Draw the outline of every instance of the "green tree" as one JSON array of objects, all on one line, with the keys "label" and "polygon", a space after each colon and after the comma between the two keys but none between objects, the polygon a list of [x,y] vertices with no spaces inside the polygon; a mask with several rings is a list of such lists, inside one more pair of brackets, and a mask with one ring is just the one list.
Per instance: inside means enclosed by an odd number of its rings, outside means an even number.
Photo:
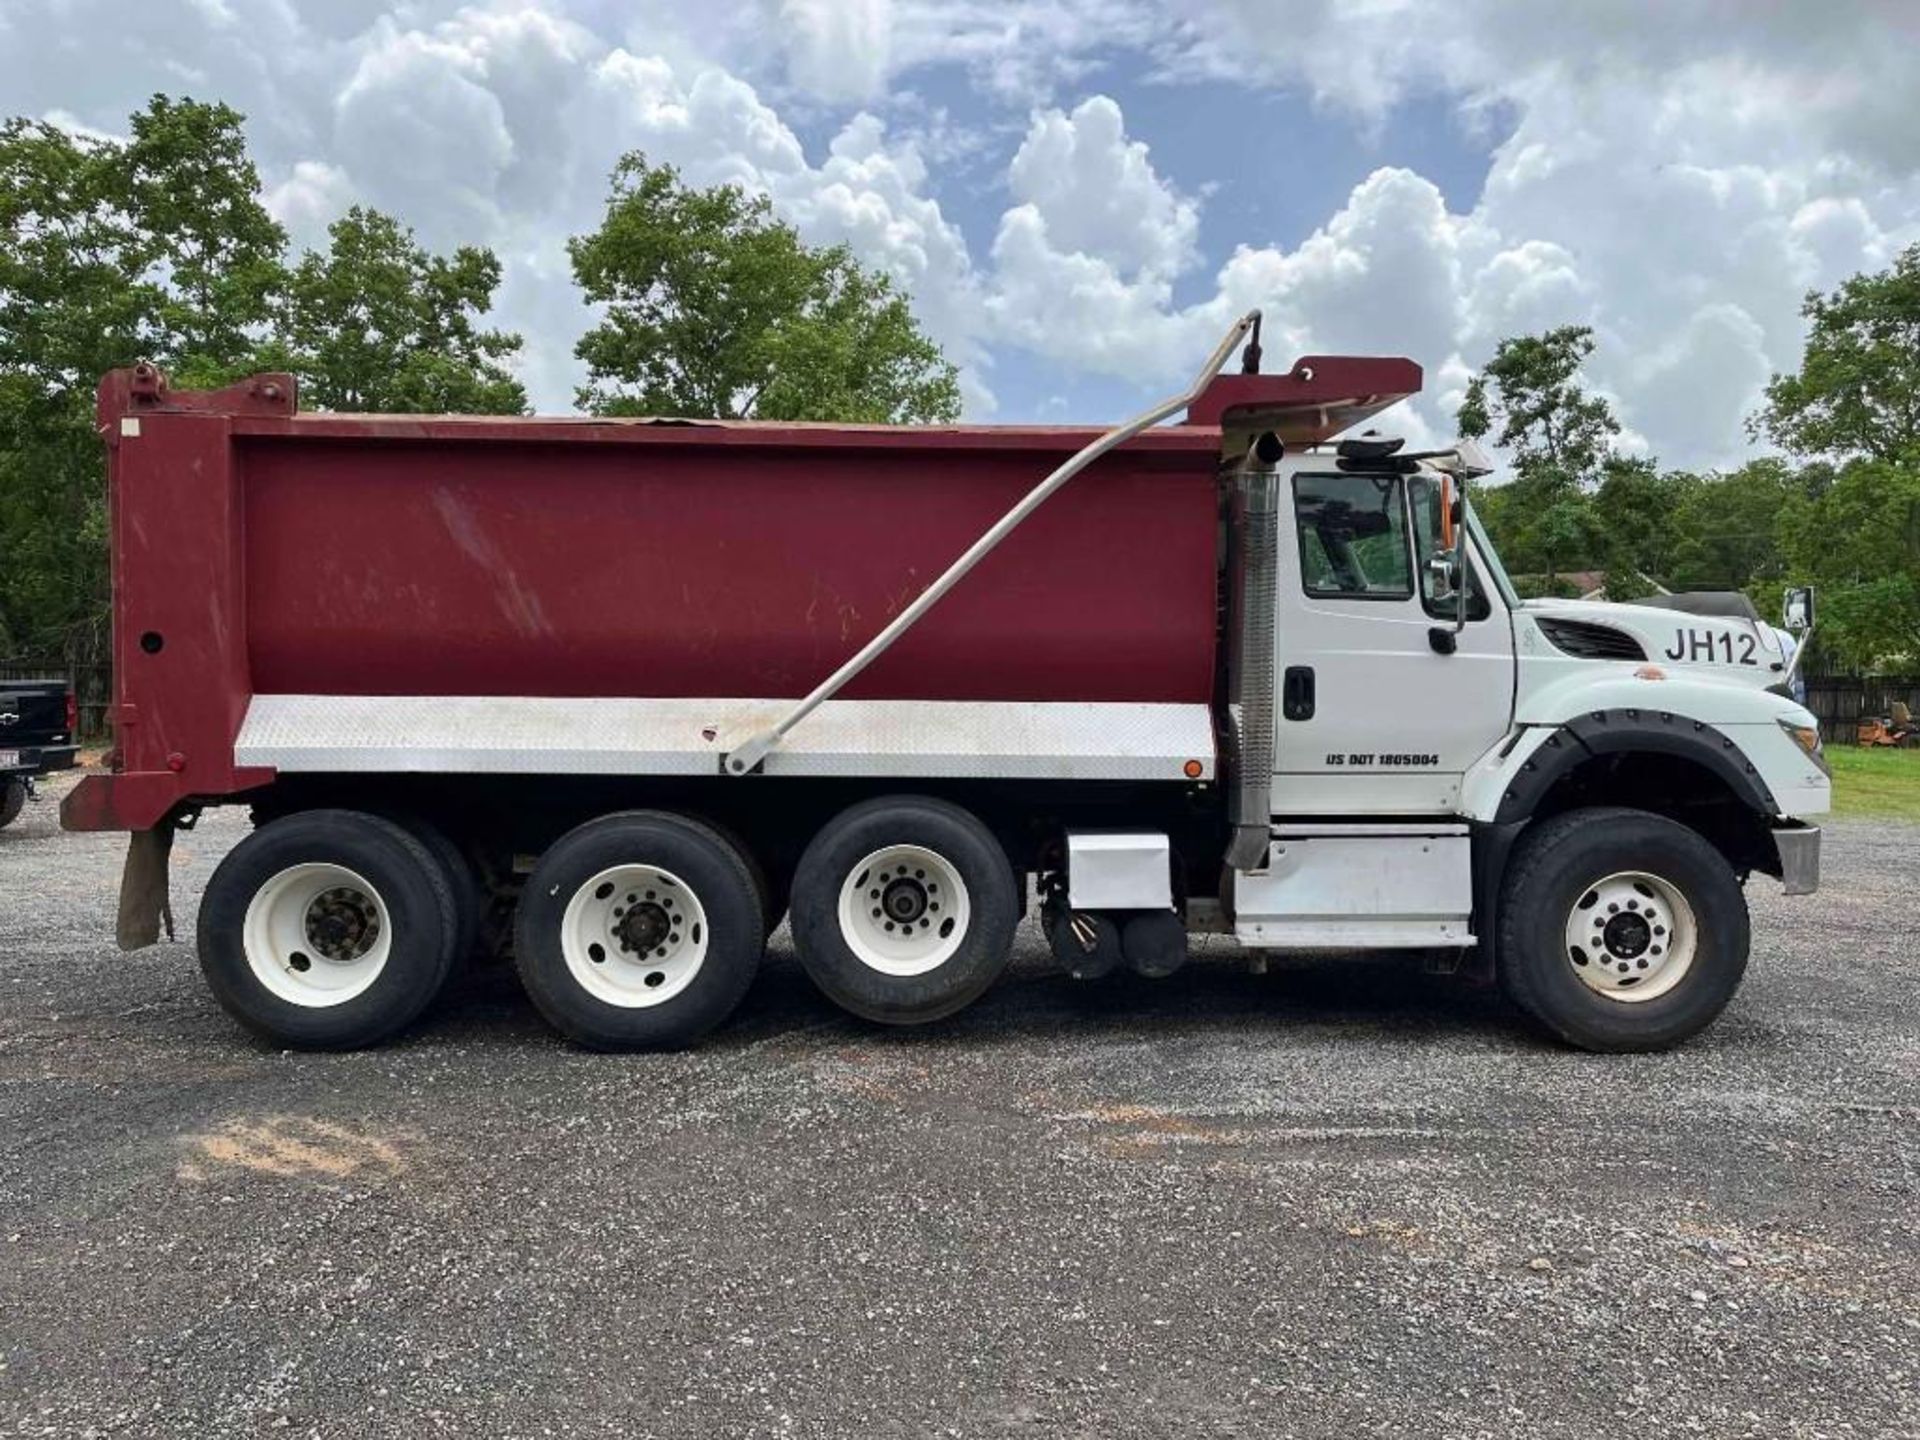
[{"label": "green tree", "polygon": [[1650,595],[1670,572],[1675,540],[1674,516],[1691,486],[1693,477],[1678,473],[1662,473],[1651,460],[1614,457],[1603,464],[1603,477],[1592,498],[1592,513],[1599,555],[1607,572],[1608,598],[1625,601]]},{"label": "green tree", "polygon": [[1588,327],[1569,326],[1501,341],[1485,370],[1471,378],[1456,418],[1462,436],[1490,440],[1506,452],[1513,474],[1496,504],[1482,506],[1496,544],[1516,572],[1544,570],[1550,592],[1561,570],[1606,561],[1605,547],[1590,498],[1612,457],[1611,442],[1619,427],[1605,399],[1588,391],[1578,378],[1579,367],[1594,348]]},{"label": "green tree", "polygon": [[148,357],[191,379],[231,374],[261,336],[283,236],[257,197],[258,177],[245,159],[240,116],[229,107],[157,97],[132,120],[128,141],[82,137],[45,122],[17,118],[0,125],[0,649],[59,650],[77,664],[99,659],[106,649],[106,528],[101,456],[91,412],[94,385],[105,370]]},{"label": "green tree", "polygon": [[1779,457],[1764,457],[1725,474],[1679,477],[1684,485],[1668,518],[1668,537],[1660,573],[1668,587],[1675,590],[1712,589],[1755,591],[1758,597],[1771,596],[1763,610],[1766,614],[1776,607],[1787,573],[1778,538],[1779,522],[1791,497],[1805,493],[1805,485],[1790,465]]},{"label": "green tree", "polygon": [[1820,643],[1844,664],[1868,670],[1893,665],[1909,665],[1920,655],[1920,467],[1878,460],[1859,460],[1845,466],[1824,493],[1791,495],[1780,516],[1779,534],[1794,577],[1820,586]]},{"label": "green tree", "polygon": [[327,252],[307,252],[287,277],[276,341],[253,357],[260,368],[287,368],[299,378],[302,405],[323,410],[401,413],[522,413],[526,408],[525,390],[505,366],[522,342],[519,335],[480,327],[501,278],[500,261],[488,250],[462,246],[448,258],[427,253],[397,219],[356,206],[330,227]]},{"label": "green tree", "polygon": [[1457,416],[1461,435],[1475,439],[1491,438],[1508,455],[1517,477],[1582,488],[1596,486],[1619,426],[1604,398],[1589,393],[1578,377],[1579,368],[1595,347],[1589,326],[1565,326],[1537,335],[1503,339],[1485,370],[1470,380]]},{"label": "green tree", "polygon": [[1773,378],[1753,428],[1790,452],[1811,459],[1780,514],[1776,533],[1792,578],[1821,586],[1821,645],[1845,663],[1865,668],[1913,664],[1920,656],[1920,244],[1906,249],[1885,272],[1852,276],[1829,294],[1809,293],[1802,308],[1810,330],[1800,370]]},{"label": "green tree", "polygon": [[130,140],[114,160],[129,201],[137,248],[148,269],[147,287],[157,332],[145,355],[168,367],[173,383],[186,387],[222,384],[246,373],[267,324],[282,280],[285,232],[261,204],[259,174],[247,153],[240,114],[229,106],[156,96],[145,111],[132,117]]},{"label": "green tree", "polygon": [[591,376],[576,402],[593,413],[880,422],[937,422],[957,419],[960,407],[957,375],[885,276],[862,269],[844,246],[809,248],[791,227],[774,219],[769,201],[732,185],[690,189],[671,166],[649,164],[637,151],[619,161],[601,228],[568,242],[574,273],[588,301],[605,311],[576,347]]},{"label": "green tree", "polygon": [[1853,276],[1830,294],[1808,293],[1801,311],[1810,327],[1801,369],[1792,375],[1774,375],[1754,427],[1788,452],[1840,461],[1856,457],[1911,464],[1920,463],[1920,243],[1905,249],[1887,271]]}]

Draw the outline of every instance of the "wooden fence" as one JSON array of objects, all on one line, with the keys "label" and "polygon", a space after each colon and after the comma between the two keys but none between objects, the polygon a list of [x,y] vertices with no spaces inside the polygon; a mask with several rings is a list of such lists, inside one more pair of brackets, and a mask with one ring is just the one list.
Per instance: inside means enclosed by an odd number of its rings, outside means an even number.
[{"label": "wooden fence", "polygon": [[1806,705],[1819,719],[1824,740],[1829,744],[1856,744],[1856,727],[1862,716],[1886,716],[1889,702],[1902,700],[1915,714],[1920,715],[1920,676],[1807,676]]}]

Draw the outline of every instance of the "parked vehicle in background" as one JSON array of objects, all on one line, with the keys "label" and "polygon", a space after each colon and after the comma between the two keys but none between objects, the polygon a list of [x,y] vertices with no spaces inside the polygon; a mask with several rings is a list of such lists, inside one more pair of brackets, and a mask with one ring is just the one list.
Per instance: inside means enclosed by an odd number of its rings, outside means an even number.
[{"label": "parked vehicle in background", "polygon": [[71,686],[65,680],[0,681],[0,829],[12,823],[34,795],[35,779],[43,774],[72,767],[76,761],[77,699]]},{"label": "parked vehicle in background", "polygon": [[[120,910],[124,945],[155,937],[172,834],[210,805],[249,804],[257,827],[219,866],[198,909],[201,967],[228,1011],[277,1043],[340,1047],[377,1041],[421,1014],[492,910],[513,909],[515,963],[540,1012],[570,1038],[597,1046],[685,1045],[725,1019],[749,988],[768,932],[790,908],[797,955],[825,995],[864,1018],[910,1024],[952,1015],[995,982],[1035,880],[1055,953],[1075,975],[1172,975],[1200,930],[1249,950],[1405,948],[1505,989],[1552,1033],[1596,1051],[1670,1046],[1710,1024],[1738,987],[1749,951],[1743,882],[1756,871],[1811,891],[1829,785],[1813,717],[1777,690],[1792,672],[1766,626],[1674,610],[1517,598],[1463,494],[1487,464],[1470,445],[1417,455],[1380,436],[1328,441],[1421,385],[1408,360],[1309,356],[1284,374],[1258,374],[1257,315],[1224,339],[1189,390],[1116,429],[349,416],[297,413],[291,378],[266,375],[216,393],[174,393],[150,366],[108,375],[99,394],[113,496],[117,761],[64,802],[69,827],[134,831]],[[1251,329],[1241,374],[1217,373]]]}]

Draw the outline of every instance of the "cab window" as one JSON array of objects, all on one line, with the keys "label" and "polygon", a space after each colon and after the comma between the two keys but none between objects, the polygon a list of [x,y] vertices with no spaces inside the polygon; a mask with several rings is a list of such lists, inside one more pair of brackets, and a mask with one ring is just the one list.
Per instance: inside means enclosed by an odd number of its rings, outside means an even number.
[{"label": "cab window", "polygon": [[1343,474],[1301,474],[1295,477],[1295,515],[1302,581],[1308,595],[1331,598],[1408,599],[1414,592],[1405,500],[1399,475]]},{"label": "cab window", "polygon": [[[1445,542],[1442,510],[1444,490],[1439,480],[1429,475],[1418,475],[1410,480],[1409,496],[1414,516],[1415,552],[1419,559],[1418,574],[1422,603],[1428,615],[1453,621],[1458,615],[1460,585],[1431,562],[1450,560],[1454,552]],[[1468,599],[1467,620],[1475,621],[1487,619],[1492,611],[1480,578],[1469,560],[1465,588]]]}]

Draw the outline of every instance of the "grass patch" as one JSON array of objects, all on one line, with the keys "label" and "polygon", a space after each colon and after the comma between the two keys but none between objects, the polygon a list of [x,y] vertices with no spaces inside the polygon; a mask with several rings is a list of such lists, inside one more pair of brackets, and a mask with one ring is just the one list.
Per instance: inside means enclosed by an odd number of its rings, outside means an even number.
[{"label": "grass patch", "polygon": [[1874,816],[1920,821],[1920,749],[1885,749],[1835,745],[1824,752],[1833,772],[1833,810],[1836,815]]}]

